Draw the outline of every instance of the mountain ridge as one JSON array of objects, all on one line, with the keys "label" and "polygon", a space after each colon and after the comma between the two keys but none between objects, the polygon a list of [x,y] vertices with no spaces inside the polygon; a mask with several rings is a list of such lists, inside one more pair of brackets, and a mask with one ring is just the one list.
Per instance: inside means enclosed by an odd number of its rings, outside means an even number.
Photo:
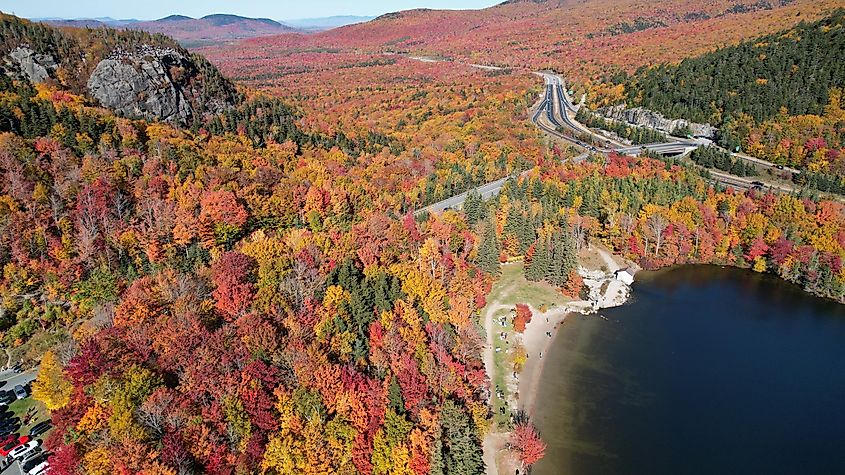
[{"label": "mountain ridge", "polygon": [[196,18],[178,14],[173,14],[154,20],[116,20],[105,18],[93,19],[50,19],[36,20],[51,26],[83,28],[114,28],[159,33],[173,38],[186,47],[195,47],[259,37],[298,32],[298,29],[268,18],[253,18],[231,14],[218,13]]},{"label": "mountain ridge", "polygon": [[676,0],[658,3],[645,0],[593,1],[555,0],[545,1],[522,0],[506,2],[474,11],[417,9],[384,14],[369,22],[347,26],[311,35],[278,35],[249,40],[208,54],[223,60],[254,54],[257,48],[267,55],[266,59],[304,48],[325,48],[436,57],[490,65],[536,69],[551,69],[581,78],[592,78],[614,68],[632,71],[641,66],[667,61],[676,61],[722,46],[790,27],[803,19],[816,20],[842,2],[838,0],[716,0],[705,5],[696,0]]}]

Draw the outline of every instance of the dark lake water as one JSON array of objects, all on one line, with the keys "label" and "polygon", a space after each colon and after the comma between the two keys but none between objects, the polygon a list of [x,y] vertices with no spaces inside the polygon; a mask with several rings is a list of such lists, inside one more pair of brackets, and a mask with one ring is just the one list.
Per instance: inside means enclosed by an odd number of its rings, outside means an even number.
[{"label": "dark lake water", "polygon": [[545,458],[534,467],[533,475],[570,474],[845,474],[845,306],[809,296],[796,287],[771,277],[740,270],[706,266],[691,266],[663,272],[638,274],[631,301],[626,306],[601,312],[609,321],[592,316],[570,318],[560,331],[547,358],[534,420],[548,446]]}]

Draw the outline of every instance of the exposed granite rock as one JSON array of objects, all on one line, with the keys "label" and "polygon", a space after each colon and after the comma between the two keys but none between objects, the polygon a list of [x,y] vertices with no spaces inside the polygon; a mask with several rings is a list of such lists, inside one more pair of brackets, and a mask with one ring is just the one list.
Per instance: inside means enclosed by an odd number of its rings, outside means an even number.
[{"label": "exposed granite rock", "polygon": [[57,66],[56,60],[50,55],[38,53],[26,46],[19,46],[8,54],[6,61],[12,71],[16,73],[22,78],[27,79],[33,83],[40,83],[50,78],[56,70]]},{"label": "exposed granite rock", "polygon": [[90,76],[87,85],[90,95],[104,106],[124,116],[166,121],[183,125],[189,123],[194,115],[194,111],[183,90],[185,85],[178,77],[174,78],[175,72],[190,70],[194,67],[182,54],[173,49],[148,47],[136,52],[117,51],[99,63]]},{"label": "exposed granite rock", "polygon": [[607,118],[622,122],[626,122],[633,125],[661,130],[667,133],[671,133],[679,128],[689,126],[694,136],[699,136],[714,140],[718,131],[718,129],[708,124],[703,124],[693,123],[683,119],[667,119],[662,114],[646,109],[639,107],[628,109],[627,110],[624,104],[615,106],[602,108],[594,112]]}]

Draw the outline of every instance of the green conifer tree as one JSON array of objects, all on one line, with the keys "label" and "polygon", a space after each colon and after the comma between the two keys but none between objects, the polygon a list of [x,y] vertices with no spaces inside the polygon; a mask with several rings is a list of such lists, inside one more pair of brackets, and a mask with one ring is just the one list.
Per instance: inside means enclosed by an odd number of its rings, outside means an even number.
[{"label": "green conifer tree", "polygon": [[497,276],[500,272],[499,256],[501,252],[500,243],[499,243],[491,220],[486,220],[485,229],[481,241],[477,257],[477,264],[481,270],[489,274]]}]

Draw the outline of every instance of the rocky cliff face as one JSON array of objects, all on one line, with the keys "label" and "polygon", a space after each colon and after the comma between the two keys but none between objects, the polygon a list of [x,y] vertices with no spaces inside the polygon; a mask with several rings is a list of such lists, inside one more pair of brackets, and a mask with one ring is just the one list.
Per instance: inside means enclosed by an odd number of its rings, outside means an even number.
[{"label": "rocky cliff face", "polygon": [[172,49],[147,47],[142,51],[135,53],[115,52],[109,57],[99,62],[87,82],[88,93],[103,106],[125,116],[165,121],[182,124],[189,124],[194,115],[194,111],[183,89],[185,85],[186,73],[190,75],[194,68],[186,58],[177,51]]},{"label": "rocky cliff face", "polygon": [[8,54],[5,62],[9,72],[13,75],[21,79],[26,79],[34,83],[40,83],[52,77],[58,66],[56,60],[50,55],[37,53],[27,46],[23,45],[17,47]]},{"label": "rocky cliff face", "polygon": [[58,88],[87,97],[90,103],[100,105],[126,117],[166,121],[175,125],[188,126],[232,107],[242,100],[233,83],[222,76],[218,70],[201,56],[189,52],[167,37],[136,31],[119,31],[106,28],[70,31],[35,23],[0,12],[0,73],[19,81],[38,83],[49,81]]},{"label": "rocky cliff face", "polygon": [[662,114],[646,109],[639,107],[628,109],[623,104],[617,106],[602,108],[595,111],[598,114],[610,119],[627,123],[638,126],[656,129],[669,133],[688,126],[691,130],[693,135],[700,136],[713,140],[715,139],[718,129],[708,124],[703,124],[693,123],[683,119],[667,119]]}]

